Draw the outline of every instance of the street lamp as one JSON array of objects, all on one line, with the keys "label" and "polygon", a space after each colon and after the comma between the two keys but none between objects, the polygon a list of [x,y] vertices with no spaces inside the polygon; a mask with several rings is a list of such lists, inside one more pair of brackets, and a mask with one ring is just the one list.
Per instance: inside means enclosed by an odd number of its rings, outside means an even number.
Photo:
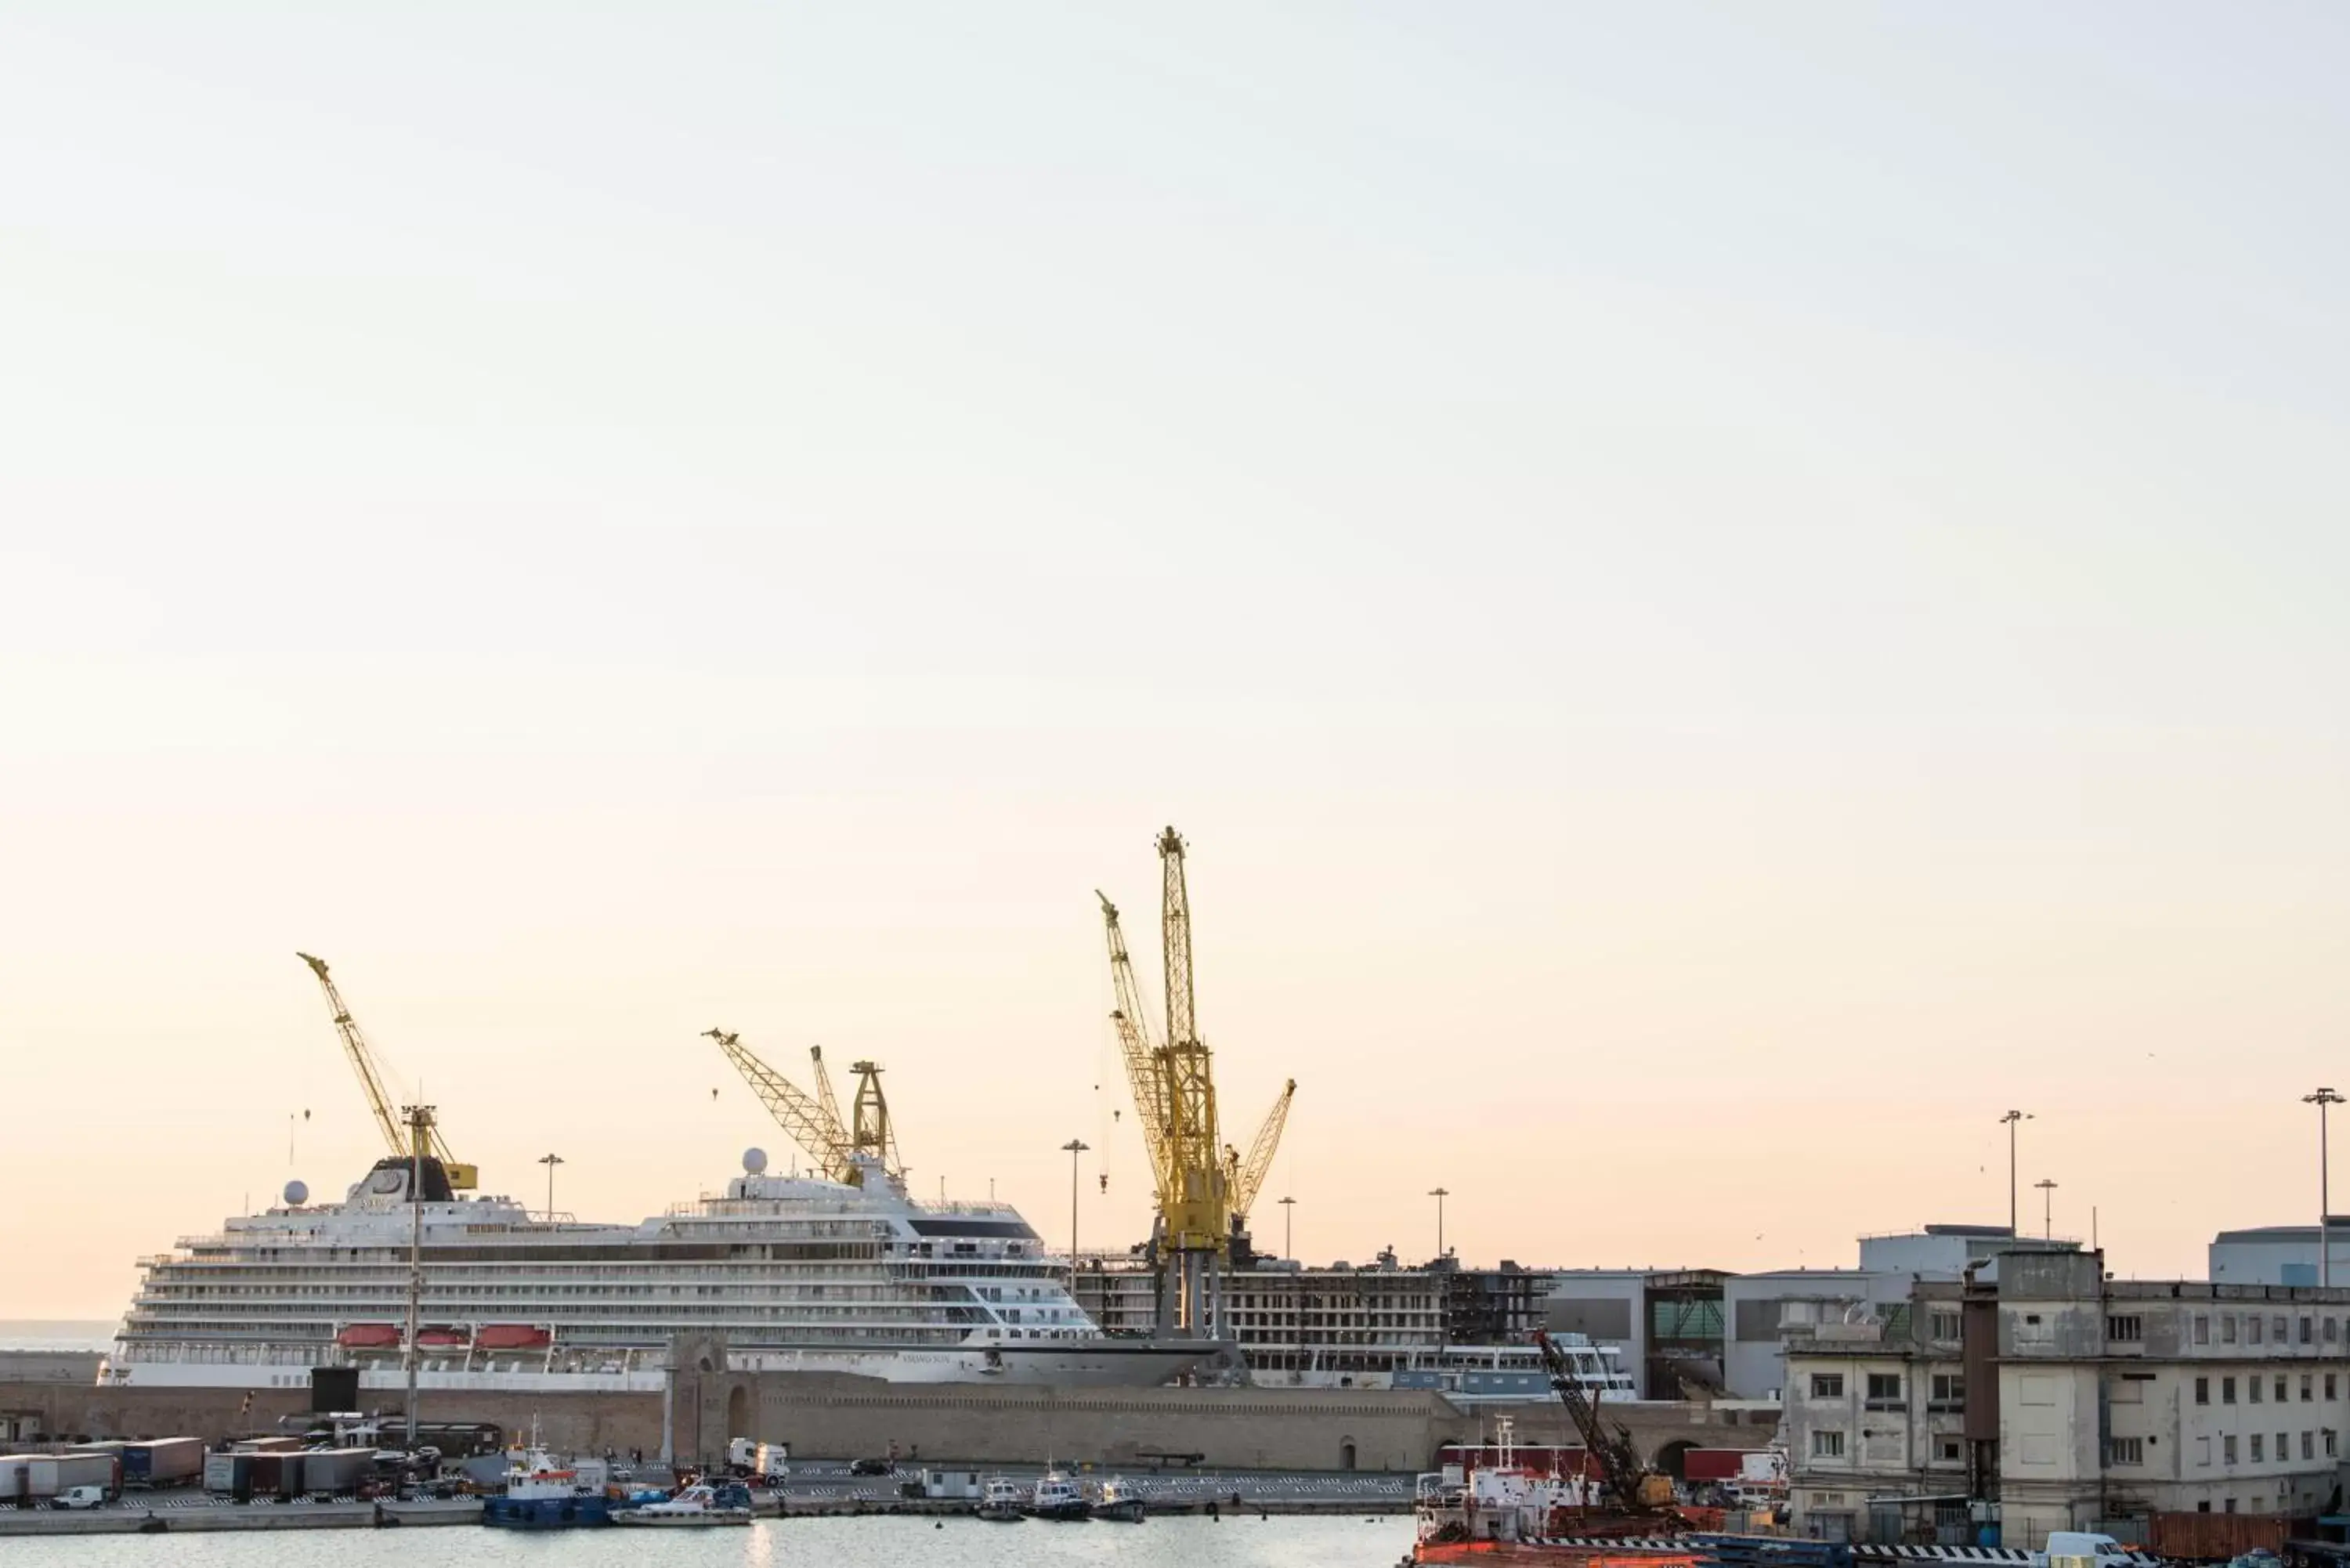
[{"label": "street lamp", "polygon": [[2059,1184],[2051,1179],[2042,1179],[2034,1186],[2043,1191],[2043,1237],[2047,1240],[2053,1240],[2053,1192]]},{"label": "street lamp", "polygon": [[1072,1156],[1072,1233],[1069,1276],[1071,1295],[1074,1299],[1077,1262],[1079,1171],[1079,1157],[1090,1147],[1081,1140],[1074,1138],[1061,1147]]},{"label": "street lamp", "polygon": [[2022,1120],[2032,1119],[2029,1114],[2011,1108],[2000,1120],[2011,1129],[2011,1215],[2010,1231],[2011,1240],[2017,1236],[2018,1218],[2017,1150],[2016,1129]]},{"label": "street lamp", "polygon": [[2330,1285],[2330,1185],[2328,1178],[2327,1111],[2330,1105],[2343,1103],[2345,1098],[2330,1087],[2321,1087],[2303,1097],[2303,1103],[2315,1105],[2319,1108],[2321,1133],[2321,1201],[2318,1233],[2320,1255],[2320,1285]]},{"label": "street lamp", "polygon": [[1292,1197],[1285,1196],[1278,1200],[1284,1210],[1284,1259],[1294,1259],[1294,1208],[1296,1200]]},{"label": "street lamp", "polygon": [[1440,1261],[1445,1256],[1444,1237],[1444,1200],[1449,1195],[1449,1189],[1441,1186],[1430,1190],[1428,1195],[1437,1199],[1438,1247],[1437,1257]]},{"label": "street lamp", "polygon": [[546,1218],[551,1222],[554,1218],[553,1197],[556,1167],[566,1162],[562,1157],[551,1152],[539,1158],[536,1162],[548,1167],[547,1188]]}]

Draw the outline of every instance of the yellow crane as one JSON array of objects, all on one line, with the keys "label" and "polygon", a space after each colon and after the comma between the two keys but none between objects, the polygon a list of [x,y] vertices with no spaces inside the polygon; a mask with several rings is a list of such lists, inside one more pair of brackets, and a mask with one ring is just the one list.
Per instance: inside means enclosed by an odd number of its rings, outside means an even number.
[{"label": "yellow crane", "polygon": [[827,1179],[850,1185],[863,1185],[868,1161],[878,1161],[889,1179],[903,1179],[889,1110],[879,1085],[880,1066],[868,1061],[852,1064],[858,1080],[851,1127],[843,1127],[818,1048],[815,1054],[822,1098],[805,1092],[741,1044],[737,1033],[713,1028],[703,1033],[713,1040],[782,1128],[814,1160]]},{"label": "yellow crane", "polygon": [[1162,865],[1162,953],[1166,1006],[1163,1036],[1154,1036],[1115,906],[1097,889],[1104,918],[1116,997],[1113,1016],[1155,1179],[1154,1253],[1163,1261],[1159,1323],[1173,1333],[1213,1336],[1220,1328],[1220,1262],[1228,1258],[1279,1143],[1295,1086],[1288,1083],[1243,1157],[1221,1141],[1211,1054],[1197,1027],[1184,840],[1170,826],[1156,840]]},{"label": "yellow crane", "polygon": [[473,1164],[455,1161],[437,1128],[428,1117],[424,1125],[430,1128],[430,1148],[415,1148],[408,1124],[397,1114],[383,1084],[383,1075],[374,1053],[332,979],[326,961],[307,953],[296,953],[315,974],[329,1005],[336,1029],[389,1151],[397,1158],[433,1158],[442,1164],[450,1187],[460,1191],[478,1189],[478,1169]]}]

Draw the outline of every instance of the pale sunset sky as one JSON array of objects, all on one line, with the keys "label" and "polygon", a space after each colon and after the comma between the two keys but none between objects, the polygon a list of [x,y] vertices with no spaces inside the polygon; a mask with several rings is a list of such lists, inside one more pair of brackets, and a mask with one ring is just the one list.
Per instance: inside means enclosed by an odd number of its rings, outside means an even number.
[{"label": "pale sunset sky", "polygon": [[1073,1137],[1086,1139],[1080,1241],[1123,1246],[1147,1228],[1146,1170],[1114,1060],[1096,887],[1122,903],[1155,995],[1159,827],[1191,839],[1201,1013],[1237,1142],[1291,1075],[1299,1098],[1256,1230],[1276,1249],[1284,1192],[1308,1259],[1430,1254],[1441,1183],[1451,1241],[1472,1262],[1751,1268],[1848,1263],[1856,1233],[2007,1215],[2004,1109],[2021,1106],[2025,1214],[2101,1238],[2123,1274],[2195,1274],[2216,1228],[2314,1217],[2316,1085],[2350,1079],[2350,228],[2342,205],[2350,10],[2309,5],[1028,4],[297,6],[20,1],[0,17],[0,1317],[115,1317],[145,1255],[302,1179],[337,1195],[381,1151],[297,948],[326,955],[364,1025],[492,1189],[543,1202],[541,1153],[560,1152],[559,1208],[628,1221],[722,1184],[745,1145],[787,1146],[700,1031],[723,1024],[797,1076],[809,1046],[883,1062],[918,1193],[1005,1197],[1065,1242]]}]

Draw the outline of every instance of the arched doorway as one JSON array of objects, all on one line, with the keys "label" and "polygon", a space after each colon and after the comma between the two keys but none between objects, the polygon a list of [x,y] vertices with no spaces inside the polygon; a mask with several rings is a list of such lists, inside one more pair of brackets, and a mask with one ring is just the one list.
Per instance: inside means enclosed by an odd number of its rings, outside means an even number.
[{"label": "arched doorway", "polygon": [[727,1404],[727,1428],[729,1439],[752,1438],[749,1389],[738,1383],[729,1393]]},{"label": "arched doorway", "polygon": [[1356,1470],[1357,1461],[1357,1446],[1352,1438],[1342,1439],[1340,1447],[1340,1469],[1347,1471]]},{"label": "arched doorway", "polygon": [[1700,1446],[1692,1440],[1676,1439],[1661,1445],[1657,1451],[1653,1462],[1654,1468],[1677,1482],[1686,1481],[1687,1456],[1690,1450]]}]

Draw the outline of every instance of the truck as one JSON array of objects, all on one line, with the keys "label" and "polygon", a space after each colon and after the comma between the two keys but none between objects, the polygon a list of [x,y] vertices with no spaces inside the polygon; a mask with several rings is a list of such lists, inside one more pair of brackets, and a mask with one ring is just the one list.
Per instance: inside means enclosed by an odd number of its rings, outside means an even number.
[{"label": "truck", "polygon": [[771,1483],[789,1475],[789,1445],[739,1438],[729,1440],[727,1453],[728,1468],[735,1474]]},{"label": "truck", "polygon": [[90,1486],[110,1493],[120,1490],[119,1461],[112,1454],[68,1454],[29,1457],[25,1464],[24,1495],[33,1499],[52,1500],[78,1487]]},{"label": "truck", "polygon": [[121,1483],[125,1489],[168,1488],[193,1483],[202,1477],[206,1450],[203,1439],[191,1437],[132,1440],[120,1440],[83,1445],[78,1451],[107,1454],[121,1461]]},{"label": "truck", "polygon": [[69,1488],[57,1496],[51,1503],[54,1508],[70,1510],[87,1510],[101,1506],[108,1500],[104,1488],[92,1485],[82,1485]]},{"label": "truck", "polygon": [[2033,1568],[2108,1568],[2133,1561],[2134,1554],[2112,1535],[2095,1532],[2051,1532],[2044,1547],[2033,1555]]}]

